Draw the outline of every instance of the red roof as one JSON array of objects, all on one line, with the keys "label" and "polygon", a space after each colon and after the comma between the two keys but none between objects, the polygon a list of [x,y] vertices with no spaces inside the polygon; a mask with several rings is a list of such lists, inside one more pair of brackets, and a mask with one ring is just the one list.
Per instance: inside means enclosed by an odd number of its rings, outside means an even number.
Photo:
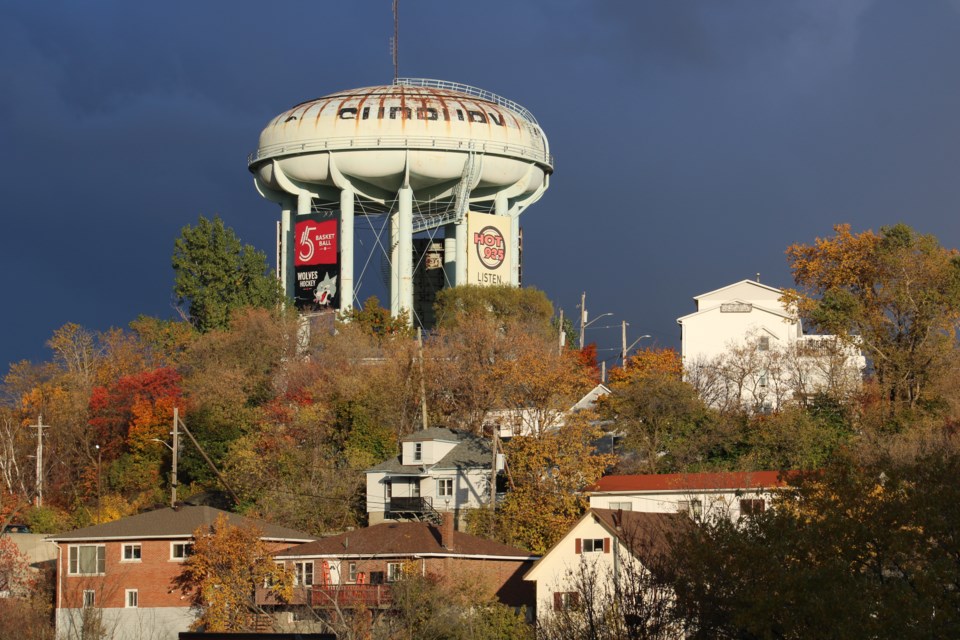
[{"label": "red roof", "polygon": [[593,493],[608,492],[710,490],[739,489],[751,489],[789,486],[781,478],[781,471],[754,471],[752,472],[729,472],[669,474],[619,475],[604,476],[586,490]]}]

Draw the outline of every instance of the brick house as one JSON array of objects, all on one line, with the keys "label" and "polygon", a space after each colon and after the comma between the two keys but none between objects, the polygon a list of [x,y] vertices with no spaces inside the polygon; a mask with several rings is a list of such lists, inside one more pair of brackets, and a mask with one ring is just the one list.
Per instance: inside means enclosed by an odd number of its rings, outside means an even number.
[{"label": "brick house", "polygon": [[[454,530],[452,513],[446,513],[441,526],[426,522],[387,522],[306,543],[275,554],[275,560],[285,562],[298,578],[294,604],[309,604],[316,608],[360,604],[368,607],[389,608],[391,604],[391,585],[405,572],[413,570],[423,575],[432,575],[443,579],[468,579],[485,588],[502,603],[516,607],[533,605],[534,588],[523,581],[523,575],[537,558],[523,550]],[[258,604],[272,604],[265,594],[259,594]]]},{"label": "brick house", "polygon": [[[371,468],[366,471],[366,504],[369,524],[374,525],[390,520],[427,520],[439,525],[442,513],[454,513],[458,525],[462,525],[466,510],[488,504],[491,466],[493,462],[491,444],[487,439],[470,434],[439,427],[432,427],[409,435],[401,439],[401,451],[399,455]],[[502,466],[502,460],[498,459],[498,471]]]},{"label": "brick house", "polygon": [[615,475],[603,477],[584,491],[589,495],[590,508],[666,513],[686,512],[697,518],[725,515],[735,522],[742,516],[765,510],[769,505],[773,493],[788,487],[784,474],[777,471],[756,471],[752,472],[733,472]]},{"label": "brick house", "polygon": [[[578,610],[585,604],[584,598],[591,599],[590,606],[600,611],[614,598],[619,597],[632,602],[636,600],[637,576],[646,571],[656,573],[670,553],[670,537],[693,524],[687,516],[675,513],[650,513],[591,508],[524,576],[524,580],[535,584],[537,625],[549,625],[553,617],[568,610]],[[640,583],[641,591],[647,587]]]},{"label": "brick house", "polygon": [[180,631],[186,631],[194,618],[188,598],[172,586],[172,580],[179,574],[183,560],[190,552],[194,531],[201,526],[213,524],[222,513],[233,526],[255,526],[263,532],[263,539],[275,551],[315,539],[305,533],[250,519],[207,506],[182,505],[175,508],[163,508],[114,521],[52,536],[47,539],[57,544],[58,553],[56,585],[56,629],[58,638],[79,637],[81,630],[94,622],[101,625],[114,640],[148,638],[156,640],[175,639]]}]

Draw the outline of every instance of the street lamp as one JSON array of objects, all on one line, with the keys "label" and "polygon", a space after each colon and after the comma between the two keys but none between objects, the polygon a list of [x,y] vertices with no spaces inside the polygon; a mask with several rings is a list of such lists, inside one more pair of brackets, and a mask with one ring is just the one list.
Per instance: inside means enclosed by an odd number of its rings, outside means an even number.
[{"label": "street lamp", "polygon": [[605,317],[615,315],[612,313],[605,313],[598,316],[592,320],[588,322],[584,322],[588,313],[583,309],[581,316],[582,319],[580,333],[580,350],[583,350],[584,346],[585,329],[595,322]]},{"label": "street lamp", "polygon": [[622,350],[621,354],[622,358],[622,367],[625,371],[627,368],[627,355],[630,350],[643,339],[650,338],[653,336],[646,334],[641,336],[628,346],[626,343],[626,328],[630,324],[623,320],[622,325]]}]

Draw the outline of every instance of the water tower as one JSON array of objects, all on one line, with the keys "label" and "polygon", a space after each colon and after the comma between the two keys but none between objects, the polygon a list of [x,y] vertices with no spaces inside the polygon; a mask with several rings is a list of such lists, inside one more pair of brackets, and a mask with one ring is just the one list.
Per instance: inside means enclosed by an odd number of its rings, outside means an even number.
[{"label": "water tower", "polygon": [[[350,309],[359,281],[378,271],[369,259],[379,251],[387,268],[391,313],[414,318],[414,278],[431,254],[446,287],[467,283],[519,285],[519,215],[547,189],[554,164],[545,135],[532,114],[522,106],[486,91],[450,82],[402,78],[390,85],[348,90],[299,104],[271,120],[261,134],[257,151],[247,159],[260,195],[281,205],[278,258],[279,276],[286,290],[302,309]],[[358,223],[374,233],[359,273],[355,259],[355,228]],[[441,251],[423,251],[423,239]]]}]

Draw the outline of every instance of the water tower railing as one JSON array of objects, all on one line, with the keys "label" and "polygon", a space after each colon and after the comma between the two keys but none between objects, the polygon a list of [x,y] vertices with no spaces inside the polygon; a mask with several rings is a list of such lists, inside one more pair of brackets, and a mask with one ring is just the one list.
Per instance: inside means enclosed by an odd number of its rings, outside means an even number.
[{"label": "water tower railing", "polygon": [[486,90],[464,84],[442,80],[413,78],[398,78],[394,81],[394,85],[417,87],[434,88],[455,91],[476,97],[499,105],[514,111],[530,122],[539,126],[538,122],[531,112],[520,104]]},{"label": "water tower railing", "polygon": [[537,148],[521,145],[488,141],[483,142],[468,138],[440,138],[425,136],[378,136],[358,137],[350,137],[309,139],[294,143],[279,143],[262,147],[247,156],[248,166],[269,158],[328,150],[379,148],[397,149],[412,148],[432,148],[467,152],[471,151],[529,159],[535,162],[548,165],[552,169],[554,165],[553,155]]}]

